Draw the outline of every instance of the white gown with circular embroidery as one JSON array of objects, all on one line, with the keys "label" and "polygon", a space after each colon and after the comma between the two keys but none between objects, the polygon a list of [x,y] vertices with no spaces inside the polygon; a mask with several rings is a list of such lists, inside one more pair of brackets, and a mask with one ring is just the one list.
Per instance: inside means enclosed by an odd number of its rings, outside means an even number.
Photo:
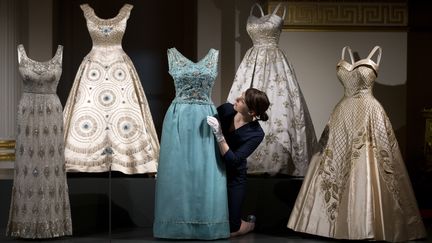
[{"label": "white gown with circular embroidery", "polygon": [[116,17],[109,19],[102,19],[96,16],[93,9],[84,3],[81,7],[87,22],[87,26],[93,42],[93,47],[89,54],[85,57],[78,71],[64,110],[65,144],[65,152],[67,171],[92,172],[102,172],[111,170],[120,171],[127,174],[156,172],[159,153],[159,143],[145,94],[137,73],[132,62],[122,48],[121,42],[131,10],[133,6],[128,4],[124,5]]}]

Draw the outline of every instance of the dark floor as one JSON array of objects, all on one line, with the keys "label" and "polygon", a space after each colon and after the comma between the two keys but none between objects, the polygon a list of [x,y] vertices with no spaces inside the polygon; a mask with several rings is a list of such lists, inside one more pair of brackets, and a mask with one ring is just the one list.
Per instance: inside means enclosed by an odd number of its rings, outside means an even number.
[{"label": "dark floor", "polygon": [[[287,243],[298,242],[302,243],[323,242],[346,242],[344,241],[340,241],[324,238],[311,236],[311,235],[298,234],[288,231],[281,233],[263,234],[265,233],[251,233],[247,235],[227,240],[205,241],[162,240],[153,238],[151,228],[134,228],[132,229],[126,229],[113,231],[110,236],[108,232],[105,233],[89,234],[70,237],[64,237],[56,239],[52,239],[43,241],[37,240],[27,240],[13,239],[5,237],[3,233],[0,236],[0,242],[18,243],[41,242],[64,243],[100,243],[107,242],[120,243],[149,242],[212,242],[252,243]],[[427,226],[428,234],[428,239],[413,241],[414,242],[432,242],[432,225]],[[354,241],[358,243],[363,241]],[[5,232],[2,228],[1,232]]]},{"label": "dark floor", "polygon": [[[126,242],[128,243],[143,242],[203,242],[201,241],[172,241],[153,239],[151,227],[153,222],[154,206],[154,190],[155,182],[154,178],[130,177],[125,178],[114,175],[112,179],[105,174],[94,175],[79,175],[69,176],[68,181],[74,232],[73,237],[65,237],[42,241],[5,238],[5,233],[9,212],[9,205],[12,186],[12,180],[3,180],[0,184],[0,243],[6,242],[27,243],[31,242],[80,243]],[[289,242],[347,242],[297,233],[286,228],[288,216],[301,185],[301,180],[294,178],[253,178],[248,178],[248,188],[247,197],[243,209],[245,215],[250,214],[256,215],[258,219],[255,232],[241,237],[227,240],[209,241],[211,242],[268,243]],[[417,184],[417,198],[428,233],[428,239],[420,240],[414,242],[432,242],[432,198],[430,194],[432,186],[432,173],[426,183],[422,183],[421,187]],[[107,232],[111,225],[112,233]]]}]

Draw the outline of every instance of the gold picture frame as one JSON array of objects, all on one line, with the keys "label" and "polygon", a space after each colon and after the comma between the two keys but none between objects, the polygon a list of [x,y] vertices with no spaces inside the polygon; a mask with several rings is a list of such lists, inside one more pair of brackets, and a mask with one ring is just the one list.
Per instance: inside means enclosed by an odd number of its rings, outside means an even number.
[{"label": "gold picture frame", "polygon": [[[280,2],[286,6],[286,12],[283,27],[283,31],[386,31],[403,32],[408,30],[408,5],[407,0],[366,0],[361,1],[357,0],[293,0],[275,1],[269,0],[267,3],[268,13],[271,13]],[[281,8],[278,13],[281,17]]]},{"label": "gold picture frame", "polygon": [[14,153],[15,145],[15,140],[0,140],[0,161],[14,161],[15,159],[15,151]]}]

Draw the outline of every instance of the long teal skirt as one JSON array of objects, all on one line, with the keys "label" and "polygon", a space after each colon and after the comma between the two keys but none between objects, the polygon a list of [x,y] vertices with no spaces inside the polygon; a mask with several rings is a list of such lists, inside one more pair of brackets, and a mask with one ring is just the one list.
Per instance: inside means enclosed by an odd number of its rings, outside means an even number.
[{"label": "long teal skirt", "polygon": [[176,239],[204,239],[209,240],[229,237],[229,226],[225,168],[222,162],[217,144],[210,128],[206,122],[206,117],[215,115],[217,111],[213,104],[199,104],[177,103],[173,102],[169,108],[164,119],[161,142],[160,157],[156,182],[155,217],[153,231],[154,237]]}]

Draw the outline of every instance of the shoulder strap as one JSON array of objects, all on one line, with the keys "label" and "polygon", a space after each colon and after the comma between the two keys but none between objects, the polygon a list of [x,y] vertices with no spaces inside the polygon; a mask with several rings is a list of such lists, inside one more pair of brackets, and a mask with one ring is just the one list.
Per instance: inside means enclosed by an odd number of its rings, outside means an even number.
[{"label": "shoulder strap", "polygon": [[351,48],[349,46],[345,46],[342,50],[341,60],[345,60],[345,52],[348,48],[348,52],[350,56],[351,64],[354,64],[354,60]]},{"label": "shoulder strap", "polygon": [[90,4],[85,3],[83,4],[81,4],[80,7],[82,10],[83,11],[87,11],[92,8],[88,5]]},{"label": "shoulder strap", "polygon": [[18,56],[18,63],[20,64],[23,58],[27,57],[26,56],[25,50],[23,44],[19,44],[17,48]]},{"label": "shoulder strap", "polygon": [[62,45],[58,45],[57,50],[55,56],[55,57],[60,65],[61,63],[62,65],[63,51],[63,47]]},{"label": "shoulder strap", "polygon": [[216,73],[217,72],[218,64],[219,50],[213,49],[213,48],[209,51],[211,51],[211,55],[209,59],[213,66],[213,70],[214,68]]},{"label": "shoulder strap", "polygon": [[88,17],[87,16],[92,12],[93,12],[93,9],[88,5],[90,4],[84,3],[86,4],[81,4],[80,7],[82,10],[84,14],[84,16]]},{"label": "shoulder strap", "polygon": [[[281,2],[279,2],[279,3],[274,10],[273,9],[272,15],[275,15],[279,9],[280,5],[281,7]],[[284,9],[283,14],[281,18],[284,19],[285,17],[286,11],[286,7],[284,4]]]},{"label": "shoulder strap", "polygon": [[374,63],[378,64],[376,65],[379,66],[381,58],[382,52],[382,48],[379,46],[375,46],[368,56],[367,58],[371,60],[373,59],[371,59],[378,49],[379,53],[378,51],[377,61]]},{"label": "shoulder strap", "polygon": [[123,10],[123,9],[127,11],[131,11],[133,9],[133,5],[131,4],[126,4],[128,3],[124,4],[122,8],[120,9]]},{"label": "shoulder strap", "polygon": [[178,60],[178,56],[176,52],[177,52],[176,48],[172,47],[174,48],[169,48],[167,51],[168,65],[168,69],[170,70],[174,67],[174,63]]},{"label": "shoulder strap", "polygon": [[129,4],[125,4],[120,10],[119,12],[124,12],[122,13],[126,16],[123,16],[128,18],[130,15],[131,10],[133,9],[133,5]]},{"label": "shoulder strap", "polygon": [[250,14],[251,16],[253,12],[253,11],[256,6],[259,8],[261,15],[261,17],[265,15],[264,14],[262,7],[257,3],[256,3],[251,7]]}]

